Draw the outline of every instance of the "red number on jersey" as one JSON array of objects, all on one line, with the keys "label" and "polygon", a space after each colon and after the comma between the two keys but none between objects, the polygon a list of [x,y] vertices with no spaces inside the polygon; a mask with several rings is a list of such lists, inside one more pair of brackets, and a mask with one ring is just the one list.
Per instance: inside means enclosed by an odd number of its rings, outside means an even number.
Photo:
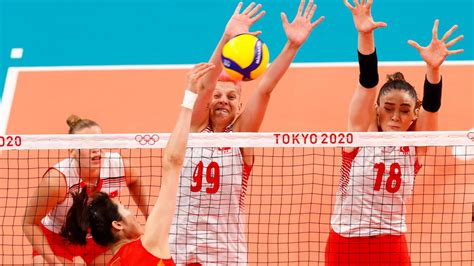
[{"label": "red number on jersey", "polygon": [[[390,167],[389,176],[386,183],[386,190],[390,193],[395,193],[400,189],[402,181],[401,178],[401,168],[399,164],[397,163],[393,163]],[[377,175],[375,183],[374,188],[375,191],[379,191],[381,187],[383,178],[383,175],[385,171],[385,164],[383,163],[378,163],[374,165],[374,168],[377,169]]]},{"label": "red number on jersey", "polygon": [[210,187],[206,188],[206,192],[209,194],[213,194],[217,192],[219,188],[220,182],[220,170],[219,165],[215,162],[211,162],[208,166],[206,172],[206,179],[209,184],[212,184],[212,187]]},{"label": "red number on jersey", "polygon": [[[219,190],[220,184],[220,168],[217,162],[212,162],[207,166],[206,173],[206,181],[213,186],[211,186],[206,188],[206,193],[211,194],[215,193]],[[197,165],[194,171],[193,176],[193,182],[197,185],[191,184],[191,192],[197,192],[201,191],[202,187],[202,183],[203,171],[204,166],[201,160]]]},{"label": "red number on jersey", "polygon": [[191,184],[191,192],[198,192],[201,190],[202,186],[202,180],[203,168],[203,164],[201,160],[196,167],[193,174],[193,183],[197,184],[195,185]]},{"label": "red number on jersey", "polygon": [[374,190],[377,191],[379,191],[381,187],[383,176],[383,174],[385,170],[385,164],[383,163],[376,163],[373,167],[377,169],[377,174],[376,181],[374,186]]},{"label": "red number on jersey", "polygon": [[398,163],[394,163],[390,166],[389,177],[387,180],[386,186],[386,190],[391,193],[395,193],[400,189],[402,180],[401,179],[401,168],[399,164]]}]

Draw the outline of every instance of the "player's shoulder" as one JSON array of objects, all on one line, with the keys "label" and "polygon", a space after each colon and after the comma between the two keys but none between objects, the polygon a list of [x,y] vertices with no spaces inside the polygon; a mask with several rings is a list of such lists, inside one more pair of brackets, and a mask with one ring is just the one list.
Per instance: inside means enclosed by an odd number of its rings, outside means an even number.
[{"label": "player's shoulder", "polygon": [[64,173],[59,169],[55,167],[51,167],[44,173],[43,178],[43,183],[49,184],[47,185],[50,186],[54,186],[52,187],[61,186],[67,186],[67,177],[65,173]]}]

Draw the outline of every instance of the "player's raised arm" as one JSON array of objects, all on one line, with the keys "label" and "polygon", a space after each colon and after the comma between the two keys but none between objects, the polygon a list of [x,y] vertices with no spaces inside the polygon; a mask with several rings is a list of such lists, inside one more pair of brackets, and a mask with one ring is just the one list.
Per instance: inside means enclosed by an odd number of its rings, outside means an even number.
[{"label": "player's raised arm", "polygon": [[209,63],[203,63],[195,66],[187,75],[187,85],[183,102],[178,119],[164,151],[163,162],[163,176],[160,193],[147,221],[142,239],[143,246],[154,255],[158,257],[166,258],[170,257],[168,242],[168,238],[171,224],[175,214],[177,191],[181,169],[183,164],[190,126],[191,116],[196,96],[198,81],[207,73],[216,67]]},{"label": "player's raised arm", "polygon": [[438,112],[441,106],[442,83],[441,70],[441,66],[449,55],[458,54],[463,52],[463,49],[449,50],[449,48],[463,38],[463,35],[458,36],[450,41],[447,40],[457,28],[457,25],[452,26],[443,36],[440,40],[438,37],[438,29],[439,21],[435,20],[432,32],[432,39],[429,45],[425,47],[420,46],[417,42],[410,40],[407,42],[416,49],[417,49],[426,64],[426,74],[425,78],[422,105],[415,130],[426,131],[438,130]]},{"label": "player's raised arm", "polygon": [[274,61],[263,75],[262,79],[255,90],[253,91],[245,109],[235,124],[236,131],[247,132],[254,132],[258,131],[264,117],[271,93],[288,69],[297,52],[307,39],[314,28],[321,23],[324,17],[320,17],[312,23],[313,17],[317,7],[312,0],[310,0],[305,9],[305,0],[301,0],[298,10],[292,22],[289,22],[285,13],[281,12],[281,17],[284,30],[288,40],[278,57]]},{"label": "player's raised arm", "polygon": [[384,22],[375,22],[371,13],[372,0],[354,0],[354,6],[350,4],[348,0],[344,0],[344,3],[351,12],[353,17],[354,25],[358,33],[358,57],[360,73],[359,76],[359,82],[350,104],[349,109],[349,114],[348,131],[367,131],[372,122],[375,114],[374,109],[374,104],[377,91],[375,88],[379,82],[378,69],[378,62],[375,48],[374,31],[378,28],[387,26]]},{"label": "player's raised arm", "polygon": [[[252,3],[242,10],[243,6],[241,1],[237,6],[233,14],[226,25],[223,36],[221,38],[210,59],[209,63],[215,64],[215,68],[203,77],[198,89],[198,97],[193,112],[191,127],[191,132],[195,132],[198,131],[209,122],[209,112],[208,105],[215,88],[220,75],[222,71],[221,59],[222,49],[225,44],[233,37],[240,34],[249,32],[250,27],[265,14],[265,11],[260,11],[262,5],[258,4]],[[255,35],[260,33],[259,31],[251,33]]]}]

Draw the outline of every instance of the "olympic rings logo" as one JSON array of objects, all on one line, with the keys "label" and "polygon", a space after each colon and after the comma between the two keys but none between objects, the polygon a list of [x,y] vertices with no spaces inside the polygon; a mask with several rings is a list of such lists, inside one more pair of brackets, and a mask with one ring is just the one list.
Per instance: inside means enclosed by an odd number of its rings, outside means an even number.
[{"label": "olympic rings logo", "polygon": [[474,132],[469,132],[467,135],[468,138],[472,141],[474,141]]},{"label": "olympic rings logo", "polygon": [[153,145],[159,141],[159,136],[155,134],[151,135],[145,134],[147,135],[137,135],[136,134],[135,139],[139,144],[144,145]]}]

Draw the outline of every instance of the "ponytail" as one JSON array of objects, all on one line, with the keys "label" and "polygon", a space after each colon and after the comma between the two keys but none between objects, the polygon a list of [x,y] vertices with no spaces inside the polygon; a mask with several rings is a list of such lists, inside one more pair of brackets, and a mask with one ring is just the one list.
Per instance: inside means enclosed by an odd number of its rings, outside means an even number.
[{"label": "ponytail", "polygon": [[65,222],[61,229],[61,235],[72,243],[76,244],[85,245],[89,226],[89,211],[87,190],[85,188],[77,192],[70,193],[73,199],[73,203],[67,214]]},{"label": "ponytail", "polygon": [[87,193],[87,187],[84,187],[80,192],[72,193],[73,203],[67,214],[65,223],[61,230],[61,235],[72,243],[77,244],[84,245],[87,243],[86,238],[88,233],[90,232],[95,242],[100,245],[105,246],[115,243],[119,239],[113,234],[112,223],[114,221],[121,221],[122,218],[118,211],[118,206],[109,198],[108,194],[101,192],[97,192],[90,196]]}]

